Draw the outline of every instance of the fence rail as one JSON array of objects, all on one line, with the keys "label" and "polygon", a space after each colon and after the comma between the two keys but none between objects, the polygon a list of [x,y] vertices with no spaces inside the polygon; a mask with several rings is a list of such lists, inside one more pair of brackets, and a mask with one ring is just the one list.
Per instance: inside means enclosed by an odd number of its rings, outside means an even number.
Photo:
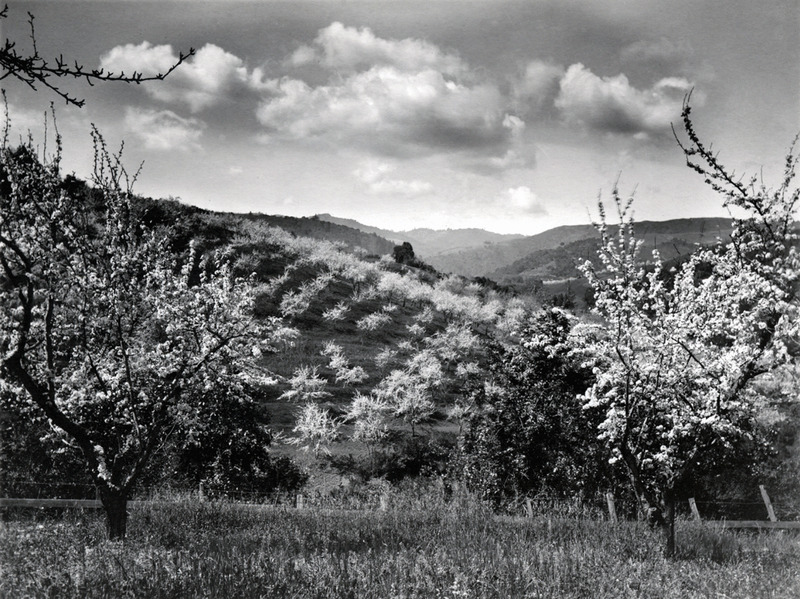
[{"label": "fence rail", "polygon": [[[759,488],[769,520],[730,520],[722,519],[716,520],[702,519],[698,506],[705,504],[691,497],[688,501],[693,521],[708,523],[724,529],[789,530],[800,530],[800,521],[787,520],[779,521],[766,489],[762,484]],[[102,509],[102,502],[98,499],[42,498],[18,498],[0,497],[0,508],[61,509]],[[302,493],[294,494],[281,494],[281,501],[271,501],[263,503],[255,503],[251,501],[238,501],[236,505],[246,508],[257,508],[261,509],[292,506],[301,509],[310,506]],[[168,506],[177,502],[166,498],[145,499],[128,500],[128,507],[149,507]],[[605,495],[609,521],[615,523],[619,521],[616,511],[613,494],[609,493]],[[528,518],[534,515],[533,503],[529,499],[525,502],[524,511]],[[388,509],[388,498],[382,495],[376,508],[384,511]],[[206,500],[202,484],[196,496],[199,502]],[[344,511],[355,511],[351,508],[343,508]]]},{"label": "fence rail", "polygon": [[[779,521],[768,493],[764,485],[759,485],[760,492],[767,514],[768,520],[703,520],[700,514],[697,503],[694,498],[689,498],[688,502],[693,521],[698,522],[708,522],[725,529],[761,529],[800,530],[800,521]],[[618,519],[615,508],[613,493],[607,493],[606,498],[610,521],[616,523]]]}]

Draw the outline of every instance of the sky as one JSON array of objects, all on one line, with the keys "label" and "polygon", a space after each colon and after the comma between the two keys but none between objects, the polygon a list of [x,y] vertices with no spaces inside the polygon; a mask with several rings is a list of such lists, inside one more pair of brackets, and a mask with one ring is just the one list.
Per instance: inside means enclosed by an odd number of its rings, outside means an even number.
[{"label": "sky", "polygon": [[324,212],[389,229],[478,227],[501,233],[534,234],[559,225],[588,223],[596,216],[598,199],[608,200],[616,183],[623,194],[633,193],[637,221],[726,215],[720,200],[686,164],[672,131],[689,91],[696,129],[736,174],[762,174],[767,185],[777,184],[785,153],[800,130],[800,4],[795,0],[425,0],[219,1],[137,2],[133,1],[63,2],[10,2],[0,37],[15,41],[20,52],[31,48],[26,12],[34,14],[38,53],[112,71],[154,73],[166,70],[190,47],[197,52],[163,81],[140,84],[64,82],[63,88],[87,101],[83,108],[70,107],[46,89],[32,90],[6,77],[2,82],[8,101],[12,138],[30,130],[38,144],[43,138],[43,116],[53,101],[64,148],[65,171],[89,178],[92,166],[91,124],[95,124],[112,148],[124,142],[123,160],[132,172],[144,163],[134,191],[152,197],[169,197],[212,210],[308,216]]}]

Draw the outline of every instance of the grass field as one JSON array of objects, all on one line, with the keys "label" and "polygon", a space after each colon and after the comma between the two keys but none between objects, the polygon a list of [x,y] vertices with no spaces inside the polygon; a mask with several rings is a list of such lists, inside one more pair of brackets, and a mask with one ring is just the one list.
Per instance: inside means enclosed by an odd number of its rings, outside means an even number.
[{"label": "grass field", "polygon": [[422,495],[394,494],[387,511],[298,510],[278,508],[248,509],[238,505],[182,499],[165,508],[139,507],[131,513],[128,539],[123,543],[106,542],[99,513],[70,513],[60,517],[7,515],[0,536],[0,596],[11,598],[38,597],[127,597],[168,598],[198,597],[330,598],[575,598],[800,597],[800,540],[791,534],[775,532],[757,534],[724,532],[707,525],[683,522],[678,530],[679,558],[671,560],[662,559],[660,535],[639,523],[610,524],[573,509],[539,509],[540,515],[528,519],[495,517],[467,496]]}]

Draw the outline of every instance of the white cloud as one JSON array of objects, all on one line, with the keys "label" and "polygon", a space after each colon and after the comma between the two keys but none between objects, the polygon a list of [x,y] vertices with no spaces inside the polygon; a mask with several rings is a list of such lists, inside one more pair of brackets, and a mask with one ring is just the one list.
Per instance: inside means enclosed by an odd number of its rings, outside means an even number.
[{"label": "white cloud", "polygon": [[431,69],[450,75],[467,74],[467,68],[458,56],[442,52],[436,45],[423,40],[408,38],[401,40],[390,40],[379,38],[368,28],[348,27],[339,22],[335,22],[320,31],[314,42],[316,48],[302,46],[291,56],[291,63],[297,65],[318,62],[329,69],[350,71],[365,70],[377,66],[390,66],[402,71],[413,72],[427,69]]},{"label": "white cloud", "polygon": [[360,166],[353,173],[360,181],[366,185],[369,192],[378,195],[397,195],[410,197],[423,195],[432,191],[433,187],[429,182],[417,180],[405,180],[392,178],[388,175],[396,169],[393,165],[378,161],[366,161]]},{"label": "white cloud", "polygon": [[495,84],[478,77],[457,55],[443,51],[431,42],[410,38],[399,40],[379,38],[368,28],[353,28],[335,22],[320,30],[312,44],[300,46],[283,64],[297,67],[313,63],[322,70],[315,72],[315,81],[328,72],[328,82],[312,84],[299,78],[285,77],[276,83],[274,93],[262,99],[256,116],[266,130],[260,139],[265,143],[280,139],[303,140],[311,139],[337,147],[352,146],[389,156],[425,156],[440,153],[460,154],[462,164],[485,164],[491,159],[508,164],[519,162],[518,154],[510,153],[516,130],[525,123],[508,121],[509,98],[503,95]]},{"label": "white cloud", "polygon": [[[263,72],[257,68],[249,72],[241,59],[213,44],[206,44],[165,79],[153,84],[143,84],[148,94],[161,101],[187,104],[192,112],[198,112],[243,93],[254,92],[267,92],[274,88],[275,82],[265,80]],[[115,47],[101,58],[101,67],[109,71],[131,73],[135,71],[151,76],[166,71],[179,60],[170,45],[155,46],[146,41],[138,45],[128,44]]]},{"label": "white cloud", "polygon": [[127,130],[143,141],[145,148],[149,150],[159,150],[163,151],[172,150],[187,151],[200,148],[199,140],[205,127],[203,122],[195,118],[184,119],[168,109],[159,111],[147,109],[128,107],[125,112],[124,126]]},{"label": "white cloud", "polygon": [[170,45],[153,46],[150,42],[145,41],[140,44],[127,44],[114,47],[107,53],[101,56],[100,61],[101,68],[119,74],[123,72],[129,76],[136,72],[146,76],[153,76],[167,71],[178,59]]},{"label": "white cloud", "polygon": [[508,189],[502,199],[503,203],[525,213],[538,214],[548,214],[539,197],[527,186],[521,186]]},{"label": "white cloud", "polygon": [[[569,67],[560,83],[560,91],[555,103],[567,121],[581,124],[602,131],[631,135],[641,138],[669,133],[671,123],[679,119],[684,96],[693,86],[687,79],[674,77],[662,79],[648,89],[640,90],[632,86],[624,73],[613,77],[598,77],[582,64],[578,63]],[[697,93],[695,103],[702,101],[702,96]]]},{"label": "white cloud", "polygon": [[262,102],[257,111],[257,118],[273,136],[297,139],[325,136],[337,142],[345,140],[392,153],[417,151],[460,150],[502,145],[510,141],[512,129],[504,125],[505,101],[497,88],[489,84],[466,85],[453,81],[438,71],[429,69],[408,73],[391,66],[380,66],[342,78],[336,78],[329,84],[312,87],[300,80],[287,78],[280,81],[278,95]]}]

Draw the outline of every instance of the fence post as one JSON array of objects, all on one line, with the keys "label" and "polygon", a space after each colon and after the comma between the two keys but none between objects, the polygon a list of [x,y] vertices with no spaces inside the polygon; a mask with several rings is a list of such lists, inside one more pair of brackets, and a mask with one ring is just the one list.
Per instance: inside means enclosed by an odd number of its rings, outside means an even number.
[{"label": "fence post", "polygon": [[772,505],[768,494],[766,490],[764,485],[758,485],[764,502],[767,509],[769,520],[773,522],[777,522],[777,518]]},{"label": "fence post", "polygon": [[388,509],[389,500],[388,495],[387,493],[383,493],[380,498],[380,511],[386,512]]},{"label": "fence post", "polygon": [[702,520],[694,498],[693,497],[688,500],[692,515],[694,520],[698,521]]},{"label": "fence post", "polygon": [[203,482],[201,481],[198,488],[199,499],[200,503],[205,501],[204,486]]},{"label": "fence post", "polygon": [[297,509],[303,509],[305,506],[305,499],[303,494],[302,493],[298,493],[296,499],[296,505]]},{"label": "fence post", "polygon": [[614,498],[612,492],[606,493],[606,498],[609,514],[609,518],[612,523],[617,523],[618,521],[617,514],[616,514]]},{"label": "fence post", "polygon": [[533,513],[532,502],[530,498],[526,498],[525,510],[527,517],[531,518],[533,517]]}]

